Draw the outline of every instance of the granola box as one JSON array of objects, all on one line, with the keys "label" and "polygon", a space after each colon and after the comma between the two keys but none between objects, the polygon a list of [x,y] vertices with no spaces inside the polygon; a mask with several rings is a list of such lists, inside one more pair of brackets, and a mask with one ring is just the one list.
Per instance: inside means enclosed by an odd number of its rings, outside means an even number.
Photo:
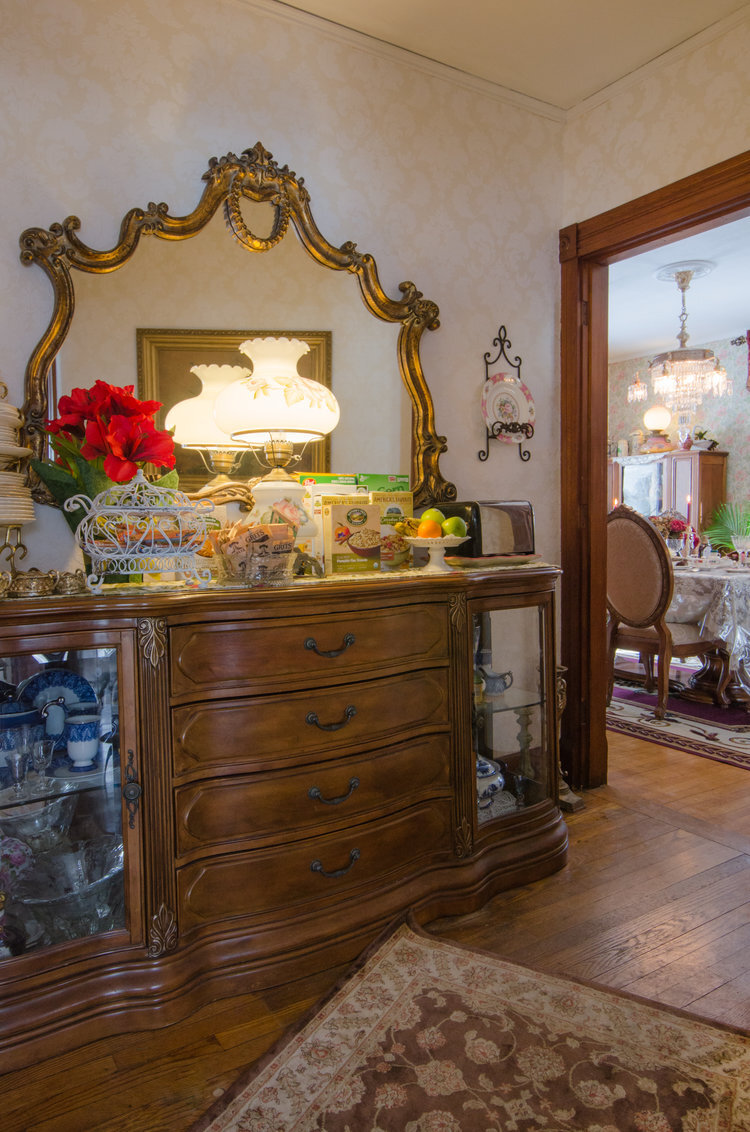
[{"label": "granola box", "polygon": [[324,564],[324,555],[322,531],[322,502],[324,498],[345,497],[356,494],[357,490],[354,476],[344,476],[340,478],[329,476],[322,482],[318,482],[314,477],[321,474],[300,474],[299,478],[305,489],[303,506],[308,515],[312,518],[319,533],[298,542],[299,549],[317,560],[322,568]]},{"label": "granola box", "polygon": [[411,558],[411,547],[395,529],[395,524],[403,519],[413,517],[413,493],[405,491],[370,491],[368,500],[380,508],[381,537],[381,567],[389,568],[406,566]]},{"label": "granola box", "polygon": [[324,550],[324,564],[326,574],[345,573],[355,573],[380,569],[380,556],[381,530],[379,505],[370,503],[359,494],[345,497],[322,497],[322,523]]}]

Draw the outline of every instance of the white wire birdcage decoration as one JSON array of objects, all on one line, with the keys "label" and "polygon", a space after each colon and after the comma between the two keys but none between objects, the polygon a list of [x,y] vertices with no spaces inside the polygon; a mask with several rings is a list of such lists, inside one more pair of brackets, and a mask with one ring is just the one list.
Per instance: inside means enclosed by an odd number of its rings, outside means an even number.
[{"label": "white wire birdcage decoration", "polygon": [[114,484],[93,499],[81,494],[65,500],[65,510],[85,509],[86,513],[76,531],[77,542],[92,562],[86,585],[93,591],[100,590],[107,576],[174,571],[181,572],[186,581],[210,581],[211,573],[208,568],[200,568],[195,554],[205,543],[207,535],[206,515],[215,509],[211,500],[192,501],[182,491],[150,483],[140,469],[132,480],[124,484]]}]

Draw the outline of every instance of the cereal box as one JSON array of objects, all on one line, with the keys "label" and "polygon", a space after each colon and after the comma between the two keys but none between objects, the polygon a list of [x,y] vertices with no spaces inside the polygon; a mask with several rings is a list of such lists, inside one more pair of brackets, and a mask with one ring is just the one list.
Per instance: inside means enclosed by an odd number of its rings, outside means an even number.
[{"label": "cereal box", "polygon": [[340,479],[330,478],[325,482],[315,482],[311,475],[300,473],[300,481],[305,487],[305,495],[303,499],[303,506],[312,519],[318,531],[317,535],[298,541],[298,547],[304,553],[308,554],[324,566],[324,557],[322,531],[322,501],[324,497],[332,498],[349,496],[355,494],[357,490],[354,476],[343,477]]},{"label": "cereal box", "polygon": [[356,480],[358,487],[364,487],[366,491],[399,492],[408,492],[410,488],[410,478],[408,474],[385,474],[357,473]]},{"label": "cereal box", "polygon": [[366,501],[365,497],[356,495],[345,497],[322,497],[322,520],[325,570],[326,574],[343,573],[354,573],[380,569],[380,506]]},{"label": "cereal box", "polygon": [[394,525],[402,519],[413,515],[413,493],[406,491],[370,491],[369,496],[370,503],[378,505],[380,509],[381,535],[381,568],[406,567],[411,559],[411,547],[400,534],[394,530]]}]

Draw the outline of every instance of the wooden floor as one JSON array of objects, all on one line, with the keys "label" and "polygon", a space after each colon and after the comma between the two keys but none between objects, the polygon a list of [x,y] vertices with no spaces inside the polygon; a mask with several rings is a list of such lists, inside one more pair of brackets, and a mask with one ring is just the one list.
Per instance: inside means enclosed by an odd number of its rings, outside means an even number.
[{"label": "wooden floor", "polygon": [[[750,1029],[750,773],[620,735],[610,734],[610,785],[585,794],[586,810],[569,816],[570,850],[568,868],[544,881],[502,895],[473,915],[429,925],[433,932],[550,971],[617,988]],[[255,1060],[328,990],[340,972],[334,970],[309,981],[264,994],[214,1003],[187,1021],[168,1029],[101,1041],[79,1051],[0,1078],[0,1129],[8,1132],[184,1132],[246,1066]]]}]

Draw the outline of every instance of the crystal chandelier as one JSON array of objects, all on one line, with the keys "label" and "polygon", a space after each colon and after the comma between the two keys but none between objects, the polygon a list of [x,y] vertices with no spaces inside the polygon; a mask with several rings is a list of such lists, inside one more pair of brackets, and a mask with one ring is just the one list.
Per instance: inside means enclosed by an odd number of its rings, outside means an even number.
[{"label": "crystal chandelier", "polygon": [[[682,304],[680,319],[680,330],[677,336],[679,348],[656,356],[648,365],[654,394],[672,410],[694,412],[706,396],[720,397],[732,393],[732,383],[712,352],[707,349],[689,349],[686,345],[689,337],[687,327],[686,293],[693,278],[708,273],[714,265],[705,260],[668,265],[659,271],[656,277],[664,281],[675,281],[681,294]],[[630,399],[631,386],[627,393]]]},{"label": "crystal chandelier", "polygon": [[627,403],[638,403],[646,400],[648,396],[648,388],[646,384],[640,380],[640,373],[636,371],[635,382],[628,386],[627,395]]}]

